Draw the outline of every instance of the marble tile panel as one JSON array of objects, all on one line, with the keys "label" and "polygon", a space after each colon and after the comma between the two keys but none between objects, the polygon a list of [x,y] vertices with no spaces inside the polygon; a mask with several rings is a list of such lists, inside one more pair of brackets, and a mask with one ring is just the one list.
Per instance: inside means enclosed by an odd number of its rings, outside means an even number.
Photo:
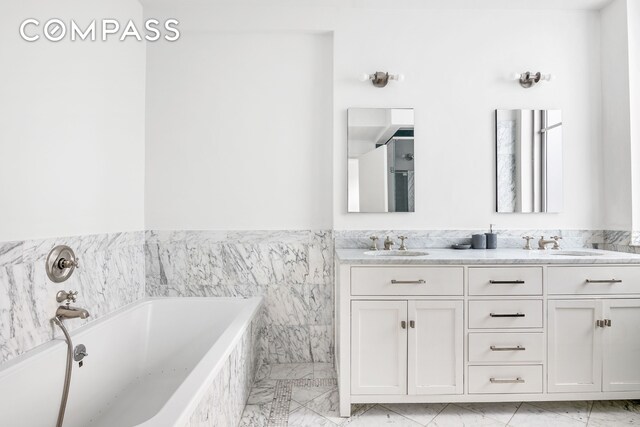
[{"label": "marble tile panel", "polygon": [[333,361],[333,354],[334,328],[330,325],[312,325],[307,328],[309,328],[309,332],[311,356],[312,362],[328,363]]},{"label": "marble tile panel", "polygon": [[293,384],[291,398],[296,402],[302,405],[305,405],[311,401],[319,397],[324,395],[329,392],[337,389],[337,386],[333,385],[320,386],[316,387],[302,387],[294,385]]},{"label": "marble tile panel", "polygon": [[[54,315],[58,304],[55,300],[55,293],[62,288],[78,291],[78,300],[75,305],[86,308],[92,316],[88,319],[71,322],[66,325],[72,330],[106,315],[145,296],[144,234],[140,232],[130,232],[24,241],[20,243],[1,244],[1,258],[10,263],[0,266],[0,336],[0,364],[7,361],[60,335],[59,329],[52,327],[50,320]],[[45,270],[45,259],[50,250],[57,244],[66,244],[73,248],[79,258],[80,268],[76,270],[69,280],[63,284],[55,284],[48,279]],[[22,255],[17,255],[21,247]]]},{"label": "marble tile panel", "polygon": [[269,326],[265,328],[265,337],[267,342],[268,360],[272,363],[296,363],[312,361],[310,330],[310,326]]}]

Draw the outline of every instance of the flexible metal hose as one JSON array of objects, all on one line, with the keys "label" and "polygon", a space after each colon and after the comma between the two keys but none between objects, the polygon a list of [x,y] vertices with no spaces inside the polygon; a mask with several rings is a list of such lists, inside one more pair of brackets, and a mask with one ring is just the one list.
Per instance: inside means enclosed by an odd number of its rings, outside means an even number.
[{"label": "flexible metal hose", "polygon": [[71,338],[61,319],[57,317],[51,319],[62,329],[67,345],[67,359],[65,377],[63,391],[56,427],[62,427],[68,398],[73,362],[73,347]]}]

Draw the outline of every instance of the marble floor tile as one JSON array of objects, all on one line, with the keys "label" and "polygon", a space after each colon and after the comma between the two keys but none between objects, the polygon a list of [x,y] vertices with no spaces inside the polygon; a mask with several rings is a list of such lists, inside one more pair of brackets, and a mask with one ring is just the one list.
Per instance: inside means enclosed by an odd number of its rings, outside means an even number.
[{"label": "marble floor tile", "polygon": [[269,403],[273,400],[276,383],[277,380],[262,380],[255,382],[250,392],[247,403],[249,405],[262,404]]},{"label": "marble floor tile", "polygon": [[268,420],[271,408],[271,402],[266,404],[252,405],[246,405],[243,413],[238,427],[268,427]]},{"label": "marble floor tile", "polygon": [[314,363],[313,372],[313,378],[335,378],[337,377],[335,369],[332,363]]},{"label": "marble floor tile", "polygon": [[262,364],[258,370],[256,372],[255,377],[255,381],[257,381],[269,378],[271,373],[271,366],[272,365]]},{"label": "marble floor tile", "polygon": [[436,417],[447,405],[446,403],[416,404],[408,403],[406,404],[382,404],[382,406],[421,424],[426,425]]},{"label": "marble floor tile", "polygon": [[559,414],[568,416],[577,420],[586,422],[588,420],[590,411],[591,411],[592,401],[554,401],[552,402],[530,402],[531,405]]},{"label": "marble floor tile", "polygon": [[521,404],[521,402],[492,402],[488,403],[456,403],[456,405],[469,410],[480,413],[484,416],[507,424],[511,419]]},{"label": "marble floor tile", "polygon": [[629,425],[640,425],[640,402],[636,401],[594,401],[588,422],[588,427],[607,427]]},{"label": "marble floor tile", "polygon": [[290,427],[336,427],[336,424],[307,408],[303,406],[297,409],[289,414],[288,425]]},{"label": "marble floor tile", "polygon": [[335,385],[312,387],[299,387],[294,385],[292,388],[292,392],[291,399],[303,405],[323,395],[328,392],[336,389],[337,387]]},{"label": "marble floor tile", "polygon": [[348,419],[339,416],[339,394],[337,388],[334,389],[308,402],[305,406],[315,412],[330,420],[334,423],[338,425],[344,424]]},{"label": "marble floor tile", "polygon": [[271,365],[271,371],[270,369],[269,379],[294,379],[313,378],[313,363],[288,363],[286,364],[277,364]]},{"label": "marble floor tile", "polygon": [[582,427],[586,426],[586,421],[579,421],[564,415],[557,414],[538,407],[528,403],[523,403],[518,410],[509,423],[509,426],[518,427]]},{"label": "marble floor tile", "polygon": [[429,427],[460,427],[464,426],[485,427],[504,427],[505,423],[500,422],[491,418],[486,417],[479,413],[461,407],[450,403],[446,408],[441,411],[429,424]]},{"label": "marble floor tile", "polygon": [[397,413],[379,405],[375,405],[370,409],[365,412],[354,419],[352,418],[348,425],[350,427],[384,427],[388,426],[399,427],[421,427],[422,425]]}]

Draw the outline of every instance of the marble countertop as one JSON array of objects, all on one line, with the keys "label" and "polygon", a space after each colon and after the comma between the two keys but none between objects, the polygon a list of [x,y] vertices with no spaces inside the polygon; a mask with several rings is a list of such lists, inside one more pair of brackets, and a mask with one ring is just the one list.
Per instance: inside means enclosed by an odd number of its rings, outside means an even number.
[{"label": "marble countertop", "polygon": [[[401,256],[367,255],[363,249],[336,249],[336,256],[340,264],[373,265],[387,264],[392,265],[406,264],[411,265],[487,265],[510,264],[629,264],[640,264],[640,255],[621,252],[579,248],[574,249],[548,250],[499,249],[491,250],[477,250],[471,249],[465,250],[443,249],[413,249],[409,251],[419,251],[428,253],[428,255],[420,256]],[[588,253],[593,255],[571,255],[572,252]],[[381,249],[378,253],[385,253]]]}]

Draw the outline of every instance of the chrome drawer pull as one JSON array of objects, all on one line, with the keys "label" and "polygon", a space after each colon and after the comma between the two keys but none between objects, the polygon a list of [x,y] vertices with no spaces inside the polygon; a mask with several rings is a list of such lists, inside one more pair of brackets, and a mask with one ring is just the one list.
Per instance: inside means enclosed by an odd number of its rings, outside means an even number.
[{"label": "chrome drawer pull", "polygon": [[422,279],[405,281],[403,280],[398,280],[392,279],[391,282],[393,284],[424,284],[427,282],[426,281]]},{"label": "chrome drawer pull", "polygon": [[490,280],[489,283],[492,284],[523,284],[526,282],[523,280]]},{"label": "chrome drawer pull", "polygon": [[525,317],[525,314],[523,313],[512,313],[502,314],[494,313],[490,313],[490,317],[498,318],[513,317]]},{"label": "chrome drawer pull", "polygon": [[512,383],[525,383],[525,380],[519,377],[515,378],[517,379],[502,379],[490,378],[490,382],[495,384]]},{"label": "chrome drawer pull", "polygon": [[526,348],[519,345],[515,347],[502,347],[490,346],[491,351],[522,351],[526,350]]},{"label": "chrome drawer pull", "polygon": [[598,280],[586,279],[586,283],[612,283],[610,284],[617,283],[622,283],[622,280],[618,279]]},{"label": "chrome drawer pull", "polygon": [[406,329],[406,321],[402,321],[400,322],[401,326],[402,329]]}]

